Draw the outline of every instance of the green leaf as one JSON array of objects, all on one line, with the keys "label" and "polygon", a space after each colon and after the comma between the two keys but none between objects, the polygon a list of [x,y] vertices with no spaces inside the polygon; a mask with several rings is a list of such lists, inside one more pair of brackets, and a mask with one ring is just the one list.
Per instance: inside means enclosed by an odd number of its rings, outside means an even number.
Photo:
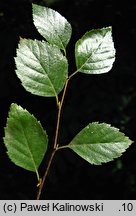
[{"label": "green leaf", "polygon": [[9,116],[7,120],[7,124],[5,128],[5,133],[4,142],[7,148],[8,152],[7,152],[10,159],[17,165],[27,170],[37,172],[37,170],[44,156],[47,149],[48,141],[47,135],[45,131],[43,129],[41,125],[33,115],[32,115],[26,110],[16,104],[12,104],[9,112]]},{"label": "green leaf", "polygon": [[33,16],[34,24],[36,27],[39,33],[50,43],[55,45],[61,49],[65,51],[65,49],[71,37],[72,31],[72,29],[70,23],[62,16],[57,12],[49,8],[36,5],[37,4],[33,4]]},{"label": "green leaf", "polygon": [[112,67],[113,63],[115,59],[115,51],[113,42],[112,37],[112,30],[111,26],[106,28],[92,30],[86,33],[81,39],[77,41],[75,48],[75,53],[77,70],[84,73],[89,74],[99,74],[108,72]]},{"label": "green leaf", "polygon": [[67,147],[71,148],[71,149],[84,159],[90,163],[92,164],[99,165],[102,163],[105,163],[111,161],[115,158],[120,157],[124,151],[128,148],[132,141],[122,133],[116,128],[110,126],[110,125],[103,123],[98,124],[100,123],[93,122],[95,123],[90,124],[84,128],[81,132],[79,132],[76,136],[70,143]]},{"label": "green leaf", "polygon": [[67,60],[56,46],[48,44],[47,42],[28,39],[21,39],[19,44],[19,48],[17,50],[17,56],[15,59],[17,69],[16,72],[17,75],[22,82],[22,84],[26,90],[32,93],[33,94],[41,96],[57,96],[63,88],[67,77],[68,71],[68,65]]}]

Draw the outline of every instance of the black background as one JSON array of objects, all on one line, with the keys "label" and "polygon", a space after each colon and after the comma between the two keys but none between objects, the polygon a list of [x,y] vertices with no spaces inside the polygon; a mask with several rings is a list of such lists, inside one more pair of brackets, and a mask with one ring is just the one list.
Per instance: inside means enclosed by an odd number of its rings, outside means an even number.
[{"label": "black background", "polygon": [[[124,153],[122,157],[112,162],[99,166],[94,166],[85,161],[69,150],[62,150],[57,153],[55,157],[42,194],[42,199],[136,199],[136,149],[135,145],[136,135],[136,59],[135,51],[136,29],[135,23],[136,13],[136,4],[134,1],[88,0],[49,0],[36,1],[28,0],[0,0],[0,138],[0,199],[35,199],[37,191],[36,185],[37,183],[35,174],[18,167],[11,162],[6,153],[6,149],[3,143],[4,129],[10,105],[13,101],[35,115],[41,122],[46,129],[50,139],[49,146],[49,150],[51,148],[55,130],[56,113],[55,98],[44,98],[32,95],[23,88],[15,74],[15,67],[14,58],[19,39],[19,37],[37,39],[43,39],[37,32],[32,22],[31,3],[36,3],[42,5],[48,6],[56,10],[66,18],[71,24],[73,28],[72,38],[68,46],[69,72],[75,71],[74,52],[74,47],[75,43],[85,32],[94,28],[99,28],[109,26],[113,26],[113,35],[116,51],[116,61],[112,69],[109,73],[101,75],[86,75],[80,73],[72,79],[67,92],[62,115],[59,139],[59,144],[68,144],[79,131],[90,122],[94,121],[105,122],[117,127],[134,141],[131,147]],[[40,172],[42,175],[47,164],[48,155],[40,167]]]}]

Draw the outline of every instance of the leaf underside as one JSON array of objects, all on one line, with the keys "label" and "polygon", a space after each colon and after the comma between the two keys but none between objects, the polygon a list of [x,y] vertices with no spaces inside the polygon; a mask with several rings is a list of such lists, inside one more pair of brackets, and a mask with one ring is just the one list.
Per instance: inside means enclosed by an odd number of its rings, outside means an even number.
[{"label": "leaf underside", "polygon": [[104,123],[100,123],[94,122],[85,127],[82,131],[77,134],[67,147],[71,148],[76,153],[91,164],[100,165],[107,162],[111,161],[115,158],[120,157],[125,150],[129,147],[132,142],[131,140],[122,133],[116,128],[112,127],[109,125]]},{"label": "leaf underside", "polygon": [[34,24],[38,31],[50,44],[54,44],[55,45],[59,48],[63,50],[65,50],[66,47],[71,37],[72,29],[70,24],[64,17],[54,10],[46,7],[39,6],[35,4],[33,4],[33,18]]},{"label": "leaf underside", "polygon": [[46,96],[50,97],[53,96],[57,96],[63,88],[68,75],[68,64],[66,59],[58,48],[52,45],[51,45],[44,41],[33,40],[29,39],[21,39],[17,51],[17,57],[15,58],[16,66],[17,68],[16,73],[18,77],[21,81],[25,89],[33,94],[41,96]]},{"label": "leaf underside", "polygon": [[75,54],[77,70],[80,72],[90,74],[97,74],[106,73],[110,71],[115,60],[115,53],[114,44],[112,38],[112,30],[113,29],[110,27],[105,28],[92,30],[86,33],[81,39],[77,41],[75,48]]},{"label": "leaf underside", "polygon": [[9,116],[7,120],[7,124],[5,128],[5,133],[4,142],[6,146],[8,151],[7,152],[10,159],[17,165],[25,169],[30,171],[37,172],[37,170],[44,156],[47,149],[48,142],[48,138],[46,133],[43,129],[41,125],[33,115],[32,115],[26,110],[16,104],[11,104],[11,107],[9,112]]}]

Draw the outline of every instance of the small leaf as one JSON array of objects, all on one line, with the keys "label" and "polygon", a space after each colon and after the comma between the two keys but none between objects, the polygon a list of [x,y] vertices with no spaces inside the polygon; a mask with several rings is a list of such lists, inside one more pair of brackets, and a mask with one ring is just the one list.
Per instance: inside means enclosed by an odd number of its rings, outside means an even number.
[{"label": "small leaf", "polygon": [[70,23],[62,16],[57,12],[56,11],[46,7],[39,6],[35,4],[33,4],[33,16],[34,24],[36,27],[39,33],[50,43],[55,45],[59,48],[65,51],[65,49],[71,37],[72,29]]},{"label": "small leaf", "polygon": [[75,53],[77,69],[78,71],[89,74],[99,74],[108,72],[112,67],[113,63],[115,59],[115,51],[111,33],[112,33],[112,29],[111,27],[107,27],[107,28],[92,30],[86,33],[81,39],[77,41],[75,48]]},{"label": "small leaf", "polygon": [[44,41],[40,41],[28,39],[21,39],[19,44],[19,48],[17,50],[17,56],[15,59],[17,69],[16,72],[17,75],[22,82],[22,84],[26,90],[32,93],[33,94],[41,96],[57,96],[63,88],[67,77],[68,69],[68,64],[66,59],[58,48],[52,45],[51,45]]},{"label": "small leaf", "polygon": [[95,123],[90,124],[84,128],[81,132],[79,132],[76,136],[70,143],[67,147],[71,148],[71,149],[84,159],[90,163],[92,164],[99,165],[102,163],[105,163],[111,161],[115,158],[120,157],[124,151],[128,148],[132,141],[122,133],[116,128],[110,126],[110,125],[103,123],[98,124],[100,123],[93,122]]},{"label": "small leaf", "polygon": [[48,141],[47,135],[45,131],[43,129],[41,125],[33,115],[32,115],[26,110],[16,104],[12,104],[9,112],[9,116],[7,120],[7,124],[5,129],[5,133],[4,142],[7,148],[8,152],[7,152],[10,159],[17,165],[27,170],[28,170],[36,172],[44,156],[47,149]]}]

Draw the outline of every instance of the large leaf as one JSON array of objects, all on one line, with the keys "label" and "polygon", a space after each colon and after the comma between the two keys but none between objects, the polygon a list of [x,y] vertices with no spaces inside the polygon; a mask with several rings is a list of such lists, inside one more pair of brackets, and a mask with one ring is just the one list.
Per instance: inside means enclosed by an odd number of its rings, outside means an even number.
[{"label": "large leaf", "polygon": [[63,89],[67,77],[68,69],[68,64],[66,59],[58,48],[52,45],[51,45],[44,41],[40,41],[28,39],[21,39],[19,44],[19,48],[17,50],[17,57],[15,58],[17,70],[16,71],[17,76],[19,77],[22,82],[22,84],[26,90],[34,94],[41,96],[57,96],[59,92]]},{"label": "large leaf", "polygon": [[122,133],[116,128],[110,126],[110,125],[103,123],[100,124],[95,122],[91,124],[90,124],[84,128],[81,132],[80,131],[67,147],[71,148],[76,153],[87,161],[92,164],[100,165],[102,163],[106,162],[111,161],[115,158],[119,157],[129,146],[132,142],[131,140]]},{"label": "large leaf", "polygon": [[64,51],[71,37],[72,29],[70,23],[62,16],[57,12],[49,8],[36,5],[37,4],[33,4],[33,16],[34,24],[36,27],[38,31],[49,43],[54,44],[58,47]]},{"label": "large leaf", "polygon": [[113,63],[115,59],[115,51],[113,42],[112,37],[112,30],[111,26],[106,28],[92,30],[86,33],[81,39],[77,41],[75,48],[75,53],[77,69],[78,71],[89,74],[99,74],[108,72],[112,67]]},{"label": "large leaf", "polygon": [[25,169],[36,172],[44,156],[47,149],[48,141],[47,135],[40,124],[33,115],[32,115],[26,110],[16,104],[12,104],[10,109],[9,116],[7,120],[7,124],[5,129],[5,133],[4,142],[7,148],[9,157],[15,164]]}]

